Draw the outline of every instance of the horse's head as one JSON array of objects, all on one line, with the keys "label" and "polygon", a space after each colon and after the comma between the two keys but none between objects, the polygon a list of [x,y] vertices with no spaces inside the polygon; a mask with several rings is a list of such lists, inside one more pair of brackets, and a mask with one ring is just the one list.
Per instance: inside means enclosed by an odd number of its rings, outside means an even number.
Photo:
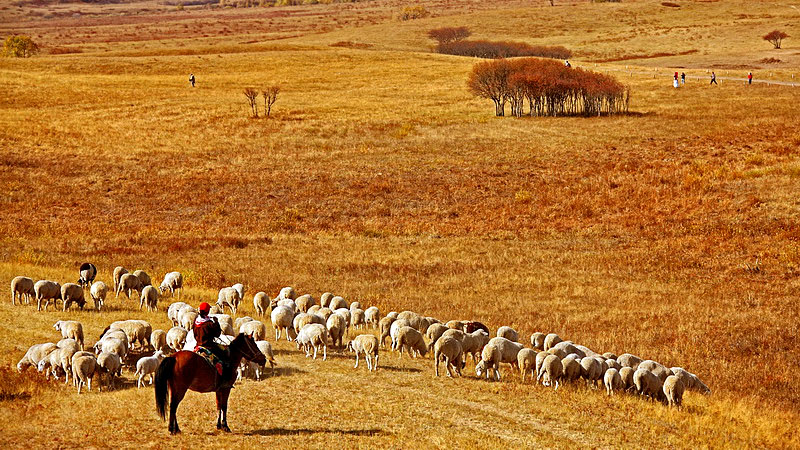
[{"label": "horse's head", "polygon": [[259,350],[253,337],[242,333],[240,333],[235,340],[241,343],[237,346],[241,352],[243,357],[248,360],[260,365],[264,365],[266,362],[266,356]]}]

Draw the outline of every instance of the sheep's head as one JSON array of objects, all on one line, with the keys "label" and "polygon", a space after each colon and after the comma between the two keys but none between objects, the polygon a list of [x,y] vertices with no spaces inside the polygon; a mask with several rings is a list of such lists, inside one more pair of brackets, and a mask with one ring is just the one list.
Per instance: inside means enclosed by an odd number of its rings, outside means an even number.
[{"label": "sheep's head", "polygon": [[55,323],[53,327],[56,331],[60,331],[61,329],[61,327],[62,321],[59,321]]},{"label": "sheep's head", "polygon": [[353,344],[353,343],[352,339],[347,345],[347,351],[351,352],[351,353],[355,351]]},{"label": "sheep's head", "polygon": [[476,375],[479,377],[481,377],[485,371],[485,364],[483,360],[476,364],[475,371],[476,369]]},{"label": "sheep's head", "polygon": [[47,366],[48,362],[49,362],[47,358],[43,358],[45,359],[40,360],[37,366],[38,373],[39,372],[43,372]]}]

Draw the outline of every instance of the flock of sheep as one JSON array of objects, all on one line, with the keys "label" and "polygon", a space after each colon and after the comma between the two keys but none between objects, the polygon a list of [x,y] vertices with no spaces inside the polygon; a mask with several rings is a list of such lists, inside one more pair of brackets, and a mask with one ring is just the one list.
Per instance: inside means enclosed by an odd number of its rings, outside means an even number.
[{"label": "flock of sheep", "polygon": [[[585,346],[561,339],[557,334],[536,332],[530,336],[530,349],[524,346],[517,331],[507,326],[498,327],[495,337],[490,337],[489,327],[479,322],[463,320],[442,321],[410,311],[391,312],[382,317],[375,305],[364,309],[358,301],[349,303],[343,298],[326,291],[317,299],[310,294],[298,295],[292,287],[284,287],[274,299],[262,291],[252,297],[257,317],[269,315],[277,342],[283,334],[309,357],[327,359],[328,346],[354,353],[356,369],[363,354],[369,371],[377,370],[380,350],[390,337],[390,348],[401,356],[404,351],[414,358],[433,352],[434,372],[439,377],[439,365],[443,362],[448,376],[460,375],[471,355],[477,376],[501,380],[499,365],[509,364],[520,373],[523,383],[528,373],[534,381],[557,389],[561,383],[583,380],[592,387],[603,386],[609,396],[618,391],[631,392],[672,405],[680,406],[685,389],[709,394],[710,390],[697,376],[679,367],[669,368],[655,361],[642,359],[632,354],[598,353]],[[59,321],[53,326],[64,338],[57,343],[38,344],[31,347],[17,366],[20,371],[31,365],[48,376],[71,378],[79,393],[84,384],[91,390],[91,380],[98,376],[111,386],[121,374],[121,368],[137,356],[152,352],[152,356],[139,357],[135,362],[139,388],[152,376],[161,360],[170,353],[195,348],[191,329],[199,313],[191,305],[178,301],[168,307],[167,316],[173,326],[168,330],[154,330],[145,320],[114,321],[103,333],[91,352],[84,351],[83,325],[74,321]],[[71,301],[83,307],[82,289],[89,287],[96,306],[100,310],[108,290],[102,282],[93,283],[97,270],[91,265],[83,265],[78,284],[68,283],[57,289],[43,288],[54,282],[43,280],[34,284],[30,278],[16,277],[12,282],[12,302],[36,296],[37,304],[57,299],[63,301],[65,311]],[[245,289],[242,283],[221,289],[209,315],[217,318],[223,332],[222,341],[229,341],[237,332],[252,335],[273,368],[275,362],[265,323],[249,316],[233,319],[244,298]],[[172,295],[183,288],[183,278],[179,272],[168,273],[158,289],[152,287],[149,275],[141,271],[129,272],[121,267],[114,269],[114,292],[129,295],[135,290],[139,293],[141,307],[156,309],[158,299],[168,291]],[[261,366],[244,361],[239,369],[239,377],[261,378]],[[379,337],[369,333],[359,335],[344,344],[349,329],[364,329],[368,327],[379,330]]]}]

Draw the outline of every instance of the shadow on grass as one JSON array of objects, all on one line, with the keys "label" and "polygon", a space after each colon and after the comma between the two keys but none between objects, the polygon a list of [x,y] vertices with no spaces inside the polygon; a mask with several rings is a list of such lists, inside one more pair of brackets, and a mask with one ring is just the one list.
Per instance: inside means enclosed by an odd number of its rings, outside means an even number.
[{"label": "shadow on grass", "polygon": [[398,367],[382,365],[379,364],[378,371],[386,370],[392,372],[397,372],[418,373],[423,371],[417,368],[405,367]]},{"label": "shadow on grass", "polygon": [[284,428],[276,427],[274,428],[254,430],[243,434],[248,435],[269,436],[311,435],[324,433],[331,434],[342,434],[356,436],[375,436],[389,434],[383,430],[378,428],[366,429],[341,429],[319,428],[315,429],[309,428]]}]

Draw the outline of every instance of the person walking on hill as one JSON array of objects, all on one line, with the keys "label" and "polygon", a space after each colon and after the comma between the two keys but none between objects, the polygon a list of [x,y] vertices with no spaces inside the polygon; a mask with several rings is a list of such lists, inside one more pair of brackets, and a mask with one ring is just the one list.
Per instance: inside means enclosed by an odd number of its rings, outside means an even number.
[{"label": "person walking on hill", "polygon": [[570,62],[567,60],[565,60],[565,66],[566,68],[570,68],[571,66]]},{"label": "person walking on hill", "polygon": [[752,84],[752,79],[753,77],[752,72],[749,72],[747,77],[748,81],[748,85]]},{"label": "person walking on hill", "polygon": [[681,84],[684,85],[685,85],[686,74],[683,71],[680,76],[681,76]]},{"label": "person walking on hill", "polygon": [[195,78],[193,74],[194,73],[190,73],[189,77],[189,81],[190,81],[192,87],[195,87]]},{"label": "person walking on hill", "polygon": [[716,80],[716,77],[715,72],[712,71],[711,79],[710,84],[718,84]]}]

